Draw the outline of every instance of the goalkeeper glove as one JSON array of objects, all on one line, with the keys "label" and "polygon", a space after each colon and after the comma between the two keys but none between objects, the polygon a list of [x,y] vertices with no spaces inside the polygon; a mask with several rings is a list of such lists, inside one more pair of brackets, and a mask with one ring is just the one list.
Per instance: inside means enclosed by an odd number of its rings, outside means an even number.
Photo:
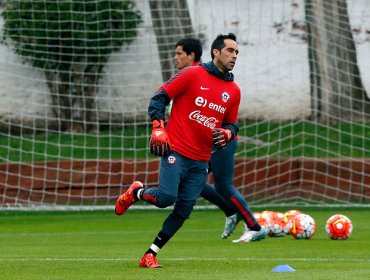
[{"label": "goalkeeper glove", "polygon": [[165,152],[169,150],[170,149],[169,140],[168,136],[164,128],[164,124],[163,120],[155,120],[151,123],[153,124],[153,128],[150,141],[150,153],[157,156],[163,156]]},{"label": "goalkeeper glove", "polygon": [[226,146],[227,142],[228,142],[231,140],[232,136],[232,134],[230,130],[221,128],[215,128],[213,131],[213,144],[219,149],[224,149]]}]

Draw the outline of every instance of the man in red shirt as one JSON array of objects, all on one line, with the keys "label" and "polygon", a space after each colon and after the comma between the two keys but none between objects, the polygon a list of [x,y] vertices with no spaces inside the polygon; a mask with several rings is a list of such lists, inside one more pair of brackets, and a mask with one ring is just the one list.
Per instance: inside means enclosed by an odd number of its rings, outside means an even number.
[{"label": "man in red shirt", "polygon": [[[179,71],[164,84],[151,99],[148,109],[148,113],[153,124],[150,146],[151,153],[162,157],[160,165],[159,184],[158,188],[144,188],[143,184],[137,181],[132,184],[128,190],[117,199],[115,211],[117,215],[122,215],[133,204],[140,199],[163,209],[174,204],[174,209],[165,220],[161,230],[150,247],[138,263],[140,267],[156,268],[162,266],[158,264],[156,256],[159,251],[181,227],[190,214],[204,186],[208,174],[207,169],[213,146],[224,148],[228,142],[235,137],[239,130],[238,113],[240,98],[240,88],[235,84],[233,75],[230,71],[234,68],[237,59],[238,49],[235,34],[218,35],[211,47],[212,61],[193,67],[187,67]],[[165,111],[172,98],[173,105],[166,129],[164,127]]]},{"label": "man in red shirt", "polygon": [[[224,212],[226,219],[225,226],[220,238],[224,239],[229,237],[241,219],[244,219],[246,233],[236,242],[248,242],[257,240],[262,237],[265,233],[261,235],[257,235],[257,239],[253,234],[256,229],[260,230],[260,226],[254,217],[243,195],[237,190],[233,184],[235,153],[237,148],[238,136],[228,142],[224,149],[220,149],[214,148],[210,160],[210,170],[212,168],[213,178],[216,185],[212,186],[206,183],[201,194],[202,197],[219,207]],[[199,65],[202,54],[202,47],[201,43],[198,39],[188,38],[183,38],[177,42],[174,59],[176,67],[180,70],[186,67]],[[169,113],[172,106],[171,102],[167,111]]]}]

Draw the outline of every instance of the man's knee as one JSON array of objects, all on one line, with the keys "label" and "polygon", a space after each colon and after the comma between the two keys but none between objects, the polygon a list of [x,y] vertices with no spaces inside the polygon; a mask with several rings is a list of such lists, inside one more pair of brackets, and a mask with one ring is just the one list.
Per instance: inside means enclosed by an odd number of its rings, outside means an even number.
[{"label": "man's knee", "polygon": [[157,199],[156,206],[160,208],[164,208],[168,207],[172,205],[176,202],[176,196],[170,195],[171,194],[166,194],[162,193]]},{"label": "man's knee", "polygon": [[185,220],[189,218],[195,204],[195,202],[194,202],[188,201],[190,202],[184,203],[178,202],[175,207],[173,212],[177,215],[181,217]]}]

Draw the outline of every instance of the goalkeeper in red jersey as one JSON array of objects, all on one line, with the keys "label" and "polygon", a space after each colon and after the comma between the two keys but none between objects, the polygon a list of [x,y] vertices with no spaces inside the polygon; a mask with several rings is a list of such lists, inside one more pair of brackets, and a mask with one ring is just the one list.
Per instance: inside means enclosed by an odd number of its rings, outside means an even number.
[{"label": "goalkeeper in red jersey", "polygon": [[[215,186],[205,184],[204,188],[201,194],[202,197],[219,207],[224,213],[226,217],[225,227],[220,237],[224,239],[230,236],[241,219],[243,219],[246,225],[244,234],[238,240],[238,242],[248,242],[258,240],[264,237],[266,233],[253,233],[253,231],[259,231],[260,227],[254,217],[244,197],[233,185],[234,165],[235,154],[237,147],[237,137],[233,137],[235,138],[229,141],[224,149],[220,149],[214,148],[210,161],[210,165],[212,170]],[[202,47],[201,42],[197,39],[189,38],[185,38],[177,41],[174,59],[177,69],[180,70],[186,67],[199,65],[202,54]]]},{"label": "goalkeeper in red jersey", "polygon": [[[174,59],[175,64],[178,70],[182,70],[186,67],[193,66],[199,66],[202,54],[202,46],[200,40],[193,38],[184,38],[179,40],[176,44],[175,54]],[[206,184],[201,194],[202,197],[207,200],[219,207],[223,211],[227,218],[227,221],[232,221],[232,222],[227,222],[225,226],[225,230],[229,232],[234,229],[238,221],[234,207],[219,194],[215,189],[215,188],[208,184]],[[167,109],[169,115],[172,108],[172,99],[171,102]],[[231,171],[231,178],[233,175],[233,168]],[[231,140],[230,143],[234,141],[236,140]],[[236,223],[232,223],[234,221]]]},{"label": "goalkeeper in red jersey", "polygon": [[[174,204],[174,209],[165,220],[160,231],[147,251],[139,262],[139,266],[151,268],[161,267],[158,262],[156,256],[159,251],[175,234],[189,217],[198,198],[202,191],[208,174],[207,169],[213,146],[223,148],[227,142],[234,138],[239,129],[238,118],[238,112],[240,100],[240,90],[233,80],[233,75],[230,71],[234,68],[238,53],[238,47],[235,34],[220,35],[213,41],[211,49],[213,61],[193,67],[187,67],[177,73],[161,87],[151,99],[148,109],[148,113],[153,124],[153,129],[150,142],[150,152],[161,157],[159,180],[159,186],[155,188],[145,188],[141,182],[136,181],[117,199],[115,211],[117,215],[122,215],[133,204],[140,199],[161,208],[165,208]],[[165,110],[171,99],[174,101],[166,129],[164,128]]]}]

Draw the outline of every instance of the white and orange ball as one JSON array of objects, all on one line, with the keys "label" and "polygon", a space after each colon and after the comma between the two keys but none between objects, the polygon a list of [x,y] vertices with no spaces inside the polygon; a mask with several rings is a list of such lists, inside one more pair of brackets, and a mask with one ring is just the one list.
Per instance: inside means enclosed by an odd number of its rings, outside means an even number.
[{"label": "white and orange ball", "polygon": [[254,218],[255,218],[259,225],[265,229],[267,231],[269,224],[267,219],[266,221],[266,216],[265,216],[258,212],[254,212],[256,213],[253,213]]},{"label": "white and orange ball", "polygon": [[294,220],[296,216],[297,215],[303,213],[299,210],[289,210],[284,213],[287,221],[286,226],[287,230],[287,234],[292,234],[293,224]]},{"label": "white and orange ball", "polygon": [[351,220],[346,216],[341,214],[335,214],[328,219],[326,223],[326,232],[331,239],[336,240],[344,240],[351,236],[353,227]]},{"label": "white and orange ball", "polygon": [[266,223],[266,234],[269,234],[270,229],[270,225],[273,213],[275,212],[271,210],[265,210],[261,212],[261,216],[265,219]]},{"label": "white and orange ball", "polygon": [[314,235],[316,231],[316,225],[315,221],[310,215],[301,213],[296,215],[293,223],[293,227],[291,231],[291,235],[296,239],[311,239]]},{"label": "white and orange ball", "polygon": [[272,237],[282,237],[286,235],[287,234],[287,230],[286,225],[287,221],[286,218],[282,212],[273,212],[271,216],[270,217],[269,230],[268,234]]}]

